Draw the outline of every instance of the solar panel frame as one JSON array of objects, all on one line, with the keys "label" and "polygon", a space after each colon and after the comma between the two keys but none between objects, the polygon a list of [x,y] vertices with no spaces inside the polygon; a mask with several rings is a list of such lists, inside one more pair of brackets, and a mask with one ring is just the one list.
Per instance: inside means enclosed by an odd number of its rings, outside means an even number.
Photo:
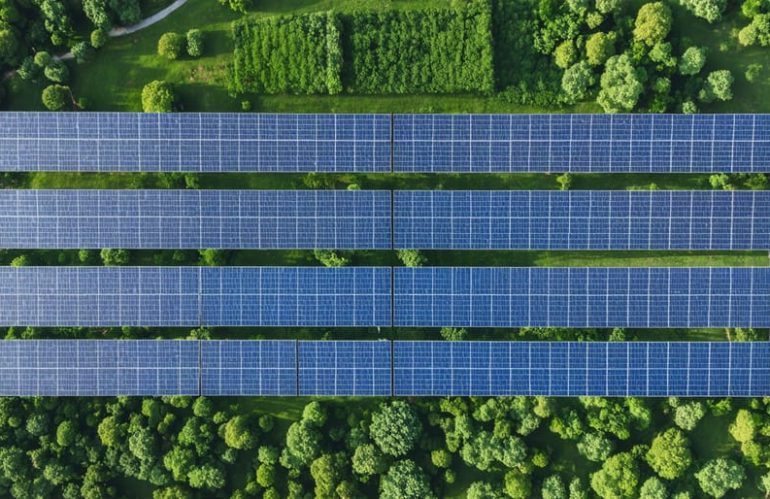
[{"label": "solar panel frame", "polygon": [[384,172],[390,171],[390,116],[380,114],[293,114],[233,113],[93,113],[6,112],[0,118],[0,171],[167,172]]},{"label": "solar panel frame", "polygon": [[298,369],[299,385],[299,396],[388,396],[392,395],[391,376],[391,346],[389,341],[300,341]]},{"label": "solar panel frame", "polygon": [[394,341],[394,390],[396,396],[529,396],[542,395],[556,397],[592,396],[653,397],[669,396],[698,397],[766,396],[770,389],[770,344],[766,342],[529,342],[482,341],[464,342]]},{"label": "solar panel frame", "polygon": [[297,396],[297,373],[296,342],[289,340],[207,340],[201,342],[201,383],[200,394],[206,396]]},{"label": "solar panel frame", "polygon": [[770,115],[761,114],[691,115],[662,114],[648,115],[641,114],[493,115],[394,115],[393,120],[394,136],[393,155],[394,171],[401,173],[414,172],[512,173],[517,172],[593,172],[616,173],[622,172],[669,173],[765,172],[770,158]]},{"label": "solar panel frame", "polygon": [[2,190],[0,194],[0,248],[63,249],[113,248],[136,249],[391,249],[391,195],[389,191],[305,190],[294,191],[185,190]]},{"label": "solar panel frame", "polygon": [[399,249],[462,250],[748,250],[770,248],[770,192],[765,191],[394,191],[395,247]]},{"label": "solar panel frame", "polygon": [[770,267],[637,268],[607,268],[485,267],[422,267],[418,268],[396,267],[394,271],[394,326],[401,327],[579,327],[691,328],[698,327],[770,327]]}]

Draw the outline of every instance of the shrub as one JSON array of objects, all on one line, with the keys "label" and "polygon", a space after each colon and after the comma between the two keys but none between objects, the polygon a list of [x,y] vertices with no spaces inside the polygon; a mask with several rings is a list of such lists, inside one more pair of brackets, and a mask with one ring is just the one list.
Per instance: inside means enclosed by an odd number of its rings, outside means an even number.
[{"label": "shrub", "polygon": [[79,42],[71,47],[71,51],[75,59],[79,63],[84,63],[90,58],[92,49],[87,42]]},{"label": "shrub", "polygon": [[34,63],[39,67],[44,68],[50,64],[52,60],[51,55],[46,51],[40,51],[35,54],[34,59]]},{"label": "shrub", "polygon": [[69,87],[67,86],[57,84],[53,84],[45,88],[42,92],[42,97],[41,95],[42,102],[46,108],[52,111],[57,111],[63,109],[71,99],[71,93]]},{"label": "shrub", "polygon": [[192,57],[199,57],[203,55],[204,42],[204,38],[202,30],[197,29],[192,29],[187,32],[186,36],[187,44],[187,54]]},{"label": "shrub", "polygon": [[108,40],[108,36],[107,32],[103,29],[96,29],[91,32],[90,37],[90,41],[92,46],[96,49],[98,49],[102,47],[106,44]]},{"label": "shrub", "polygon": [[144,112],[169,112],[173,110],[175,98],[173,87],[168,83],[160,80],[156,80],[145,85],[142,91],[142,106]]},{"label": "shrub", "polygon": [[185,41],[183,36],[174,32],[169,32],[162,35],[159,39],[157,47],[157,54],[170,60],[175,60],[182,54]]},{"label": "shrub", "polygon": [[44,74],[47,79],[55,83],[66,83],[69,78],[69,71],[67,65],[63,61],[57,60],[52,60],[44,69]]}]

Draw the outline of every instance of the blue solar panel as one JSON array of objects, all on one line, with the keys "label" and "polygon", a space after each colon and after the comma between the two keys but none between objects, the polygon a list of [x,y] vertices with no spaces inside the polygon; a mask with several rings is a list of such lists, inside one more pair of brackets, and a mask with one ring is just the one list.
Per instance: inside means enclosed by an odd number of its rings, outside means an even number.
[{"label": "blue solar panel", "polygon": [[685,327],[770,327],[770,268],[479,268],[395,268],[395,326],[552,327],[650,327],[666,328]]},{"label": "blue solar panel", "polygon": [[0,192],[0,248],[57,248],[195,249],[206,248],[239,249],[293,249],[306,248],[359,249],[389,249],[391,245],[391,197],[388,191],[227,191],[205,190],[5,190]]},{"label": "blue solar panel", "polygon": [[527,395],[570,396],[676,396],[696,397],[766,396],[770,390],[770,343],[713,343],[703,342],[659,343],[634,342],[628,343],[578,342],[394,342],[395,395],[400,396],[498,396]]},{"label": "blue solar panel", "polygon": [[742,250],[770,248],[770,192],[764,191],[436,191],[396,191],[394,200],[395,248],[442,249],[542,249],[562,250],[731,249]]},{"label": "blue solar panel", "polygon": [[362,267],[338,268],[307,267],[51,267],[0,268],[0,325],[56,326],[377,326],[390,326],[391,302],[390,268]]},{"label": "blue solar panel", "polygon": [[35,340],[31,341],[0,341],[0,396],[105,396],[128,395],[154,396],[167,395],[198,395],[198,342],[138,340],[126,341],[102,340]]},{"label": "blue solar panel", "polygon": [[398,172],[729,172],[766,172],[770,163],[770,115],[564,115],[395,115],[394,120],[394,170]]},{"label": "blue solar panel", "polygon": [[246,395],[255,396],[275,395],[292,396],[297,394],[296,350],[296,341],[246,341],[229,340],[225,341],[201,341],[201,394],[211,396],[242,396]]},{"label": "blue solar panel", "polygon": [[299,345],[299,365],[300,395],[357,396],[391,396],[391,343],[386,341],[301,341]]},{"label": "blue solar panel", "polygon": [[334,115],[191,113],[15,113],[0,114],[0,171],[177,171],[210,172],[386,172],[390,170],[390,118],[386,115]]}]

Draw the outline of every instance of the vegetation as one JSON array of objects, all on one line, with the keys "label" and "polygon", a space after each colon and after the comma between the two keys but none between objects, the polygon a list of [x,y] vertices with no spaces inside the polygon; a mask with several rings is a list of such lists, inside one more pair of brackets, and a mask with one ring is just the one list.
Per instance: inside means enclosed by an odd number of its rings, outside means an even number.
[{"label": "vegetation", "polygon": [[142,106],[144,112],[170,112],[173,110],[175,99],[174,91],[171,85],[165,82],[157,80],[146,84],[142,91]]}]

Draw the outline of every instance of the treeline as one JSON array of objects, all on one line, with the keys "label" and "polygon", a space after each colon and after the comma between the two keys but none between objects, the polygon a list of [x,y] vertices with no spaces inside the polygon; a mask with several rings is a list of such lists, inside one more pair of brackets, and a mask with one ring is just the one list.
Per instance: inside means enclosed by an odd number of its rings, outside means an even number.
[{"label": "treeline", "polygon": [[341,15],[332,12],[241,21],[233,23],[233,34],[235,42],[232,87],[237,92],[316,94],[336,94],[344,90],[352,92],[388,94],[421,93],[487,92],[494,89],[491,34],[491,9],[488,0],[474,0],[451,8],[408,11],[363,12]]}]

